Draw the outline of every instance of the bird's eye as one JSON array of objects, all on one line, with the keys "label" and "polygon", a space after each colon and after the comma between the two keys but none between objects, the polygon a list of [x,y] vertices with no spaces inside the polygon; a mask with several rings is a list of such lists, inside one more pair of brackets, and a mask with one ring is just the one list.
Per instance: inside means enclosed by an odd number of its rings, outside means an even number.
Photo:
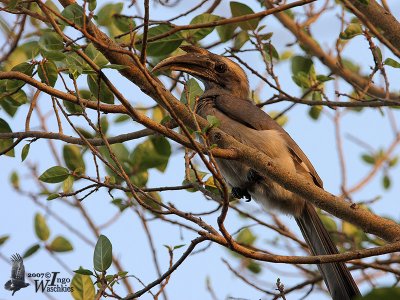
[{"label": "bird's eye", "polygon": [[215,65],[215,70],[219,73],[224,73],[227,69],[227,68],[226,64],[222,63],[219,63]]}]

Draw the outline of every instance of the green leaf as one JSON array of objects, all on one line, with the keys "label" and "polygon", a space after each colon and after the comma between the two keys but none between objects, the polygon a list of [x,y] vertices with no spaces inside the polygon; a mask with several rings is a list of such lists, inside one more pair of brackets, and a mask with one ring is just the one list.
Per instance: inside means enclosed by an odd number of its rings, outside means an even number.
[{"label": "green leaf", "polygon": [[9,238],[9,235],[4,235],[6,236],[1,236],[0,239],[0,246],[4,244]]},{"label": "green leaf", "polygon": [[58,252],[65,252],[72,251],[73,249],[73,247],[69,241],[65,238],[61,236],[58,236],[54,238],[54,239],[49,246],[48,246],[51,251]]},{"label": "green leaf", "polygon": [[85,172],[85,163],[79,147],[75,145],[65,145],[63,148],[63,156],[65,163],[67,166],[69,170],[74,171],[78,170],[81,174]]},{"label": "green leaf", "polygon": [[[13,143],[13,138],[9,138],[7,139],[0,139],[0,151],[3,151],[9,148]],[[0,118],[0,133],[12,133],[12,131],[10,127],[6,121],[4,119]],[[15,153],[14,149],[10,149],[5,155],[12,157],[16,156],[15,155]]]},{"label": "green leaf", "polygon": [[249,260],[249,261],[246,267],[249,271],[255,274],[259,274],[262,271],[261,266],[259,263],[254,260]]},{"label": "green leaf", "polygon": [[103,65],[102,69],[111,69],[120,70],[128,68],[128,66],[121,65],[115,64],[109,64],[104,66]]},{"label": "green leaf", "polygon": [[[230,2],[230,6],[233,18],[234,17],[238,17],[244,15],[254,14],[254,12],[250,7],[245,4],[237,2]],[[244,30],[255,30],[257,27],[259,22],[259,18],[255,19],[253,19],[241,22],[238,25]]]},{"label": "green leaf", "polygon": [[19,189],[20,185],[18,173],[14,171],[13,171],[10,176],[10,181],[11,183],[14,188],[15,189]]},{"label": "green leaf", "polygon": [[6,99],[2,99],[2,101],[0,101],[0,105],[9,116],[13,117],[17,111],[18,110],[18,106],[16,106],[11,102]]},{"label": "green leaf", "polygon": [[59,51],[64,50],[64,45],[62,37],[55,32],[51,31],[45,31],[43,35],[40,37],[39,41],[39,45],[43,50],[48,51]]},{"label": "green leaf", "polygon": [[140,144],[135,148],[131,155],[130,159],[133,165],[133,168],[138,172],[147,170],[151,168],[156,168],[161,171],[164,172],[167,166],[171,152],[171,147],[168,141],[165,137],[161,136],[152,136],[151,138]]},{"label": "green leaf", "polygon": [[[201,40],[211,33],[214,29],[216,27],[209,27],[205,28],[193,29],[185,31],[182,34],[186,39],[194,43]],[[198,15],[191,20],[190,24],[200,24],[213,22],[218,20],[221,18],[218,16],[207,13],[206,13]]]},{"label": "green leaf", "polygon": [[[220,38],[221,43],[222,42],[226,42],[230,40],[233,36],[236,28],[237,28],[238,25],[235,23],[230,23],[232,24],[228,24],[216,27],[217,32]],[[223,19],[225,19],[224,17]]]},{"label": "green leaf", "polygon": [[177,245],[173,247],[173,251],[174,250],[181,248],[185,246],[185,244],[179,244],[181,245]]},{"label": "green leaf", "polygon": [[89,6],[90,7],[88,7],[90,11],[94,11],[95,10],[97,5],[97,1],[95,0],[88,0]]},{"label": "green leaf", "polygon": [[97,16],[97,23],[102,26],[107,26],[111,25],[112,22],[115,21],[114,15],[116,14],[120,14],[123,8],[123,3],[118,3],[114,4],[110,3],[105,5],[98,11]]},{"label": "green leaf", "polygon": [[116,27],[121,31],[124,32],[128,32],[136,27],[136,25],[134,19],[129,17],[118,15],[114,15],[113,18],[113,22]]},{"label": "green leaf", "polygon": [[[83,25],[83,15],[84,11],[82,7],[79,5],[75,3],[68,6],[62,11],[61,15],[65,18],[79,27],[82,27]],[[69,24],[64,24],[67,25]]]},{"label": "green leaf", "polygon": [[40,180],[47,183],[58,183],[63,181],[68,178],[69,174],[69,170],[63,167],[59,166],[55,166],[48,169],[41,175],[40,174],[39,180]]},{"label": "green leaf", "polygon": [[[186,178],[184,179],[182,184],[184,185],[190,183],[199,183],[198,180],[203,180],[203,179],[208,173],[197,170],[190,169],[189,171],[188,178]],[[191,192],[195,192],[198,190],[195,188],[190,188],[185,191]]]},{"label": "green leaf", "polygon": [[81,106],[68,101],[63,100],[63,104],[66,109],[69,113],[74,114],[82,113],[83,111],[83,110]]},{"label": "green leaf", "polygon": [[99,85],[98,75],[88,75],[87,78],[87,82],[90,90],[95,98],[105,103],[112,104],[114,103],[114,95],[108,87],[103,80],[100,80],[100,88]]},{"label": "green leaf", "polygon": [[375,158],[372,156],[367,154],[363,154],[361,157],[363,161],[367,163],[368,164],[373,164],[371,165],[375,164]]},{"label": "green leaf", "polygon": [[100,120],[101,129],[104,134],[107,133],[109,126],[109,124],[107,116],[102,116]]},{"label": "green leaf", "polygon": [[71,293],[74,300],[80,300],[95,299],[95,288],[90,276],[86,275],[79,274],[75,274],[75,275],[72,279],[71,284],[71,288],[72,292]]},{"label": "green leaf", "polygon": [[277,60],[279,60],[279,54],[275,48],[272,44],[272,43],[269,42],[264,45],[264,52],[268,61],[272,61],[273,58]]},{"label": "green leaf", "polygon": [[242,244],[243,245],[249,246],[253,245],[257,238],[249,228],[244,228],[244,229],[240,231],[236,239],[238,243]]},{"label": "green leaf", "polygon": [[47,51],[42,49],[40,52],[42,56],[43,57],[49,60],[56,61],[64,61],[67,57],[67,55],[62,52],[58,51]]},{"label": "green leaf", "polygon": [[24,258],[26,258],[32,255],[37,252],[40,248],[41,247],[40,244],[34,244],[34,245],[27,249],[22,256]]},{"label": "green leaf", "polygon": [[64,62],[68,70],[67,72],[75,78],[75,79],[79,77],[84,71],[88,73],[93,73],[93,71],[91,67],[87,65],[87,63],[79,56],[75,53],[69,53]]},{"label": "green leaf", "polygon": [[18,4],[20,1],[21,0],[10,0],[8,3],[7,8],[11,9],[15,9]]},{"label": "green leaf", "polygon": [[302,72],[306,74],[310,74],[312,72],[313,68],[313,62],[310,58],[302,56],[294,56],[292,59],[292,63],[291,67],[293,75],[297,75],[298,73]]},{"label": "green leaf", "polygon": [[108,60],[106,58],[101,52],[96,49],[92,43],[90,43],[86,48],[84,52],[97,66],[101,68],[108,64]]},{"label": "green leaf", "polygon": [[297,85],[302,88],[309,88],[313,85],[312,84],[309,77],[306,73],[302,72],[298,72],[298,73],[292,76],[292,79],[296,84]]},{"label": "green leaf", "polygon": [[94,275],[92,271],[87,269],[85,269],[81,267],[79,269],[72,271],[75,273],[83,275]]},{"label": "green leaf", "polygon": [[39,213],[35,214],[34,223],[35,232],[38,238],[43,241],[47,241],[50,235],[50,231],[47,225],[45,218]]},{"label": "green leaf", "polygon": [[183,94],[182,92],[180,101],[185,104],[188,104],[191,109],[193,110],[195,105],[196,99],[198,97],[202,95],[203,91],[198,83],[195,79],[191,78],[185,83]]},{"label": "green leaf", "polygon": [[21,152],[21,161],[23,162],[26,158],[29,152],[30,148],[30,144],[26,144],[26,146],[25,144]]},{"label": "green leaf", "polygon": [[348,222],[344,221],[343,220],[342,226],[342,230],[347,236],[354,237],[358,236],[360,232],[360,229],[354,225]]},{"label": "green leaf", "polygon": [[240,50],[244,44],[248,41],[249,41],[249,36],[247,32],[245,31],[241,31],[236,37],[234,41],[234,47],[232,47],[236,50]]},{"label": "green leaf", "polygon": [[139,187],[143,187],[147,184],[149,176],[148,171],[142,171],[140,172],[133,174],[135,175],[130,176],[130,180],[133,185]]},{"label": "green leaf", "polygon": [[[12,92],[12,94],[8,95],[1,99],[1,102],[6,101],[7,101],[13,105],[14,105],[17,107],[18,107],[28,102],[26,92],[25,94],[24,90],[21,89],[15,92]],[[19,80],[14,80],[17,81]]]},{"label": "green leaf", "polygon": [[344,31],[340,33],[340,38],[346,40],[352,39],[354,37],[362,34],[362,28],[360,24],[358,23],[350,23]]},{"label": "green leaf", "polygon": [[[111,149],[114,153],[116,157],[123,166],[125,171],[129,173],[131,172],[130,166],[129,163],[131,162],[129,158],[129,152],[125,145],[120,143],[116,144],[111,144]],[[112,166],[116,167],[115,163],[111,157],[109,152],[106,146],[101,146],[103,147],[99,147],[99,149],[101,153],[107,160]],[[110,168],[106,166],[106,170],[108,174],[116,179],[116,183],[120,183],[122,179],[122,178],[113,172]]]},{"label": "green leaf", "polygon": [[[178,48],[181,44],[184,39],[180,31],[161,39],[148,43],[147,50],[147,54],[150,56],[164,56],[168,55]],[[148,37],[150,38],[162,34],[171,30],[173,28],[168,25],[164,24],[152,27],[148,30]],[[135,46],[141,51],[142,44]]]},{"label": "green leaf", "polygon": [[112,261],[112,245],[108,238],[104,235],[100,235],[97,242],[95,247],[93,259],[93,263],[94,267],[97,271],[102,272],[106,271],[111,265]]},{"label": "green leaf", "polygon": [[114,119],[114,123],[122,123],[127,121],[131,119],[131,117],[127,115],[120,115],[118,116]]},{"label": "green leaf", "polygon": [[325,82],[335,79],[331,77],[330,76],[322,75],[321,75],[317,75],[317,80],[320,82]]},{"label": "green leaf", "polygon": [[312,119],[317,120],[318,120],[322,111],[323,107],[322,105],[314,105],[310,108],[309,113],[309,115]]},{"label": "green leaf", "polygon": [[124,277],[129,273],[126,271],[120,271],[116,274],[120,277]]},{"label": "green leaf", "polygon": [[50,201],[58,198],[61,196],[57,193],[53,193],[49,195],[46,199],[46,200]]},{"label": "green leaf", "polygon": [[150,206],[154,209],[156,210],[160,210],[161,208],[160,203],[162,203],[162,200],[160,194],[156,192],[148,192],[150,193],[146,193],[146,195],[139,195],[140,199],[145,203]]},{"label": "green leaf", "polygon": [[384,64],[390,66],[394,68],[400,68],[400,63],[395,60],[391,58],[387,58],[384,62]]},{"label": "green leaf", "polygon": [[[68,193],[72,191],[72,189],[74,181],[74,177],[70,175],[67,177],[68,178],[64,180],[62,184],[62,189],[64,193]],[[48,198],[50,197],[48,197],[47,200],[49,200]]]},{"label": "green leaf", "polygon": [[58,77],[58,71],[57,67],[53,61],[47,60],[42,66],[38,66],[38,74],[42,82],[53,87],[54,87]]},{"label": "green leaf", "polygon": [[400,288],[398,287],[385,287],[383,288],[376,288],[367,294],[363,296],[359,296],[354,299],[356,300],[389,300],[400,299]]},{"label": "green leaf", "polygon": [[[21,72],[28,76],[32,77],[33,72],[35,67],[34,65],[26,62],[13,66],[12,71],[16,71]],[[16,91],[20,88],[25,85],[25,81],[20,80],[9,79],[6,83],[6,91],[12,93]]]},{"label": "green leaf", "polygon": [[122,212],[127,208],[131,205],[127,204],[127,203],[128,202],[121,200],[123,199],[117,198],[119,199],[115,199],[110,202],[117,207],[120,211],[121,212]]},{"label": "green leaf", "polygon": [[389,176],[388,175],[384,175],[382,179],[382,184],[385,190],[389,189],[391,186],[391,180]]},{"label": "green leaf", "polygon": [[393,167],[397,165],[398,161],[398,156],[393,157],[391,160],[390,159],[388,165],[389,167]]},{"label": "green leaf", "polygon": [[329,232],[334,232],[338,230],[336,222],[330,217],[324,214],[319,214],[319,216],[323,224]]}]

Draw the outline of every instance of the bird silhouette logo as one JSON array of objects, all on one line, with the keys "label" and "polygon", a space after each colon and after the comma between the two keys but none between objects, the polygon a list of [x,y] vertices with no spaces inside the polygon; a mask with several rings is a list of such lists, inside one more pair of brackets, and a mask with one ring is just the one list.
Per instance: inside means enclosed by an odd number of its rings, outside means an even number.
[{"label": "bird silhouette logo", "polygon": [[22,257],[17,253],[11,256],[12,269],[11,272],[11,279],[6,282],[4,286],[5,289],[8,290],[13,291],[11,296],[13,296],[15,292],[30,285],[30,284],[25,282],[25,269]]}]

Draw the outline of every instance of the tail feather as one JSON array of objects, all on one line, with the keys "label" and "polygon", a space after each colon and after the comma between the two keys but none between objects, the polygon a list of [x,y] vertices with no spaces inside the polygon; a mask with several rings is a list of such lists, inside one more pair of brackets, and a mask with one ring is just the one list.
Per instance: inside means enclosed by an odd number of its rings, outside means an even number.
[{"label": "tail feather", "polygon": [[[322,255],[335,254],[339,253],[329,234],[324,226],[315,209],[312,205],[308,204],[307,203],[300,217],[295,218],[306,241],[314,255]],[[318,267],[331,295],[333,300],[349,300],[354,298],[360,294],[358,288],[345,264],[341,262],[337,263],[319,264]]]}]

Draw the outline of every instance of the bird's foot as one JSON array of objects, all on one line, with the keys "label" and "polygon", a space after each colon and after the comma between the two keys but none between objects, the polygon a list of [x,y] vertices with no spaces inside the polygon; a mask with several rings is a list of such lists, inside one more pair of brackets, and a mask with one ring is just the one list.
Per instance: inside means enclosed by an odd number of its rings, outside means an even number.
[{"label": "bird's foot", "polygon": [[239,187],[233,187],[231,193],[233,197],[239,199],[244,198],[248,199],[245,201],[247,202],[251,201],[251,196],[246,189],[243,189]]},{"label": "bird's foot", "polygon": [[250,169],[247,174],[247,181],[253,183],[262,181],[264,179],[258,172],[253,169]]}]

